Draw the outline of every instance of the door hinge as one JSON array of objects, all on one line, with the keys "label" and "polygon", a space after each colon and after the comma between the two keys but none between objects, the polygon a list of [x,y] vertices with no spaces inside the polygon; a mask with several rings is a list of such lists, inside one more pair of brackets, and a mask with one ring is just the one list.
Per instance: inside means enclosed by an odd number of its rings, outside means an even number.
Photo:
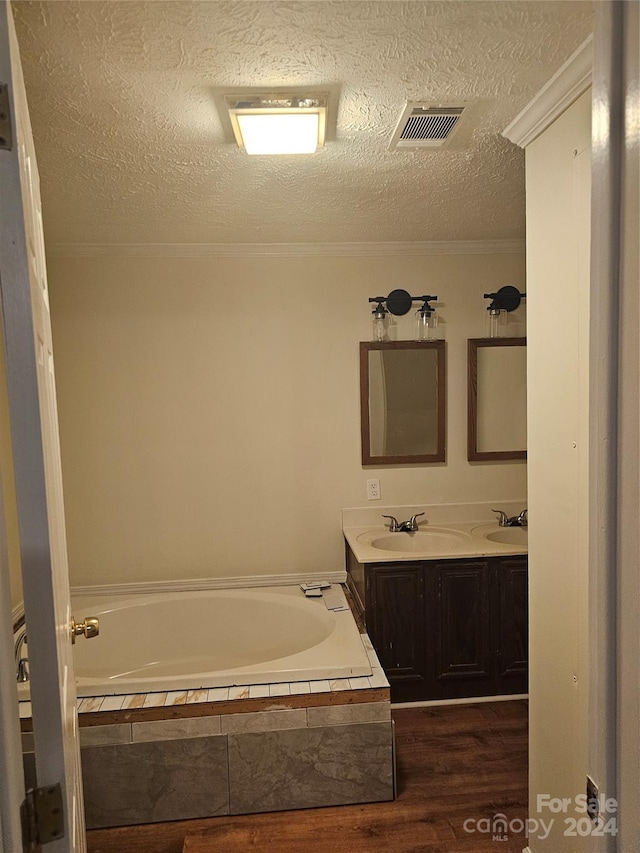
[{"label": "door hinge", "polygon": [[9,91],[7,84],[0,83],[0,149],[11,150],[13,146],[13,139],[10,108]]},{"label": "door hinge", "polygon": [[29,853],[40,850],[42,845],[64,837],[64,817],[62,791],[60,783],[52,786],[28,790],[22,808],[23,846],[24,853]]}]

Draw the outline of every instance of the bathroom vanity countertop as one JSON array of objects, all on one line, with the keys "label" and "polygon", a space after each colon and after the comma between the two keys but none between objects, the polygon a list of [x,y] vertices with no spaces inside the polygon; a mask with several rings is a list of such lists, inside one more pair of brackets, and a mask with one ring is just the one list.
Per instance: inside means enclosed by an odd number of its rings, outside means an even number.
[{"label": "bathroom vanity countertop", "polygon": [[[526,528],[514,527],[500,527],[496,522],[476,521],[432,524],[423,522],[416,533],[399,532],[391,533],[387,526],[343,526],[343,534],[358,563],[374,563],[471,558],[493,556],[523,555],[528,553]],[[514,538],[514,542],[493,541],[490,536]]]}]

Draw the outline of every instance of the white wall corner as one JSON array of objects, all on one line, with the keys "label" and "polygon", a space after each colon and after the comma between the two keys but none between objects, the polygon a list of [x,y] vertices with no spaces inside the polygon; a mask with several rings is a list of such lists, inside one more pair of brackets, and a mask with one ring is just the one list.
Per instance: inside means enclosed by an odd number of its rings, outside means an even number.
[{"label": "white wall corner", "polygon": [[593,62],[593,36],[590,35],[501,134],[520,147],[525,148],[541,134],[582,94],[591,86]]}]

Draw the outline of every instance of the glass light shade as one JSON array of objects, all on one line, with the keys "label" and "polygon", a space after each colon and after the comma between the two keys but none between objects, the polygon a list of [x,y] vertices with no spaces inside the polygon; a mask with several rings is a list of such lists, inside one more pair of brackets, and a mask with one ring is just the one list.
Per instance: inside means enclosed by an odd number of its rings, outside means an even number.
[{"label": "glass light shade", "polygon": [[374,311],[372,314],[372,340],[374,341],[381,342],[388,341],[388,313]]},{"label": "glass light shade", "polygon": [[499,309],[490,308],[487,313],[488,320],[486,337],[494,338],[504,336],[505,332],[507,316],[507,312]]},{"label": "glass light shade", "polygon": [[437,335],[438,315],[432,310],[430,314],[420,309],[415,313],[416,325],[416,340],[433,340],[437,339]]},{"label": "glass light shade", "polygon": [[292,154],[307,154],[314,153],[318,147],[320,118],[317,112],[278,113],[265,111],[261,113],[242,114],[238,113],[236,117],[242,136],[243,145],[248,154],[257,155]]}]

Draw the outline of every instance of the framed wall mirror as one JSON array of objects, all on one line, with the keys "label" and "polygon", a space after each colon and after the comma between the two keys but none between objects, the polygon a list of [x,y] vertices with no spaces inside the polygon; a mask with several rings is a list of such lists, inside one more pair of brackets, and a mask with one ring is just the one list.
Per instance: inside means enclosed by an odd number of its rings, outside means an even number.
[{"label": "framed wall mirror", "polygon": [[468,461],[509,460],[526,459],[527,453],[526,412],[526,337],[472,339],[468,340]]},{"label": "framed wall mirror", "polygon": [[446,453],[445,428],[446,424],[445,363],[445,341],[360,342],[361,441],[363,465],[381,465],[444,462]]}]

